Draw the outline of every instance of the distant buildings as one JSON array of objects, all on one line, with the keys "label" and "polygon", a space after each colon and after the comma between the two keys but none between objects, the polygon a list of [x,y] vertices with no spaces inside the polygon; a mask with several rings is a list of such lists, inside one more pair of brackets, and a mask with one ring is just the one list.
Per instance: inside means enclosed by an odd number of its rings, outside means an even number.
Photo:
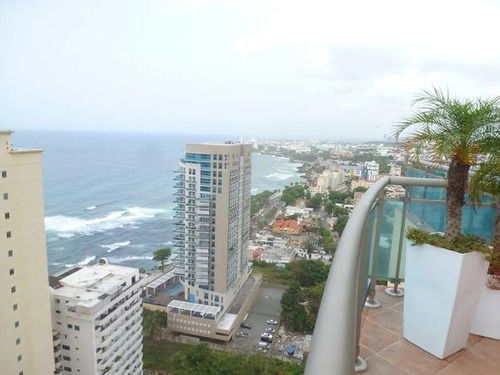
[{"label": "distant buildings", "polygon": [[331,170],[327,169],[320,174],[317,179],[316,189],[312,189],[312,193],[324,193],[328,192],[328,190],[337,188],[343,184],[345,180],[343,171],[339,169],[340,170]]},{"label": "distant buildings", "polygon": [[142,374],[142,315],[140,275],[138,269],[107,264],[106,259],[100,259],[97,265],[83,267],[75,266],[50,277],[50,285],[52,312],[52,322],[55,331],[54,338],[54,352],[56,367],[56,374],[101,374],[134,375]]},{"label": "distant buildings", "polygon": [[0,131],[0,252],[0,320],[2,329],[0,351],[0,373],[9,375],[54,374],[54,369],[49,294],[47,286],[47,260],[44,224],[44,211],[41,150],[31,150],[13,149],[11,145],[11,131]]}]

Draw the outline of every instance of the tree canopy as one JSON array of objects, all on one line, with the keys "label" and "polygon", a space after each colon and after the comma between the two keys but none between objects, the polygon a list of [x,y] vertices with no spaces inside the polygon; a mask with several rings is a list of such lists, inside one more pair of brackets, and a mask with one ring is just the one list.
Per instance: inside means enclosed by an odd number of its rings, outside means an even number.
[{"label": "tree canopy", "polygon": [[500,131],[500,97],[486,100],[480,99],[472,100],[468,99],[462,100],[450,97],[449,93],[435,88],[431,91],[423,91],[416,98],[413,104],[420,106],[414,114],[402,120],[397,126],[393,136],[397,141],[405,131],[411,129],[411,134],[403,139],[403,148],[408,154],[409,158],[418,163],[424,157],[437,164],[448,164],[447,178],[448,182],[447,193],[447,217],[446,238],[451,241],[460,235],[462,219],[462,206],[464,205],[470,167],[476,165],[479,158],[488,154],[487,141],[499,137]]},{"label": "tree canopy", "polygon": [[162,248],[155,251],[154,250],[153,256],[153,260],[161,263],[161,270],[163,273],[164,269],[164,264],[166,260],[170,257],[171,253],[171,249],[168,247],[164,248]]}]

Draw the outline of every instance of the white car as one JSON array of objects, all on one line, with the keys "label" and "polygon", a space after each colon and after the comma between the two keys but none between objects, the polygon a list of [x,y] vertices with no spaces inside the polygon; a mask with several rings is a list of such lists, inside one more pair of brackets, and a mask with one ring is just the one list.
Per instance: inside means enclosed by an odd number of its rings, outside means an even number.
[{"label": "white car", "polygon": [[276,332],[275,329],[268,327],[267,329],[266,327],[266,332],[271,333],[275,333]]},{"label": "white car", "polygon": [[268,319],[267,322],[267,324],[276,325],[279,323],[277,321],[272,319]]}]

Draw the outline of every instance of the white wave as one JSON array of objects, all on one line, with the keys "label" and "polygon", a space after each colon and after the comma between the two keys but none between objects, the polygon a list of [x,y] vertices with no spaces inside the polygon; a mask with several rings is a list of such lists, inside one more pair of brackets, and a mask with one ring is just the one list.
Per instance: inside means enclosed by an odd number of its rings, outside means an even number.
[{"label": "white wave", "polygon": [[294,177],[294,174],[290,173],[283,173],[275,172],[265,176],[265,178],[267,178],[277,180],[284,180],[289,179]]},{"label": "white wave", "polygon": [[84,219],[77,217],[59,215],[47,217],[45,219],[46,230],[50,232],[56,232],[59,237],[67,238],[76,234],[83,235],[91,235],[95,233],[103,232],[135,224],[136,222],[150,219],[166,210],[136,207],[132,207],[124,210],[111,212],[107,216],[91,219]]},{"label": "white wave", "polygon": [[152,260],[152,256],[127,256],[125,257],[108,257],[107,259],[110,264],[126,262],[126,261],[137,260]]},{"label": "white wave", "polygon": [[119,242],[108,245],[100,245],[100,247],[108,249],[107,251],[108,253],[120,248],[123,247],[130,245],[131,242],[130,241],[126,241],[124,242]]},{"label": "white wave", "polygon": [[96,206],[94,205],[92,206],[86,207],[86,210],[92,210],[96,209]]},{"label": "white wave", "polygon": [[87,257],[81,261],[75,264],[67,264],[64,266],[68,267],[71,267],[75,265],[86,265],[90,263],[92,261],[96,259],[96,256],[89,256]]}]

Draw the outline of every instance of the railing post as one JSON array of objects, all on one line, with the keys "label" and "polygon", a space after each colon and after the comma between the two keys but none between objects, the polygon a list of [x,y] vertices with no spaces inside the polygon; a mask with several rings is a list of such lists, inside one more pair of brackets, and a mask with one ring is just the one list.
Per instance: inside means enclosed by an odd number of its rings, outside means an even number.
[{"label": "railing post", "polygon": [[369,241],[371,222],[371,215],[367,215],[364,225],[362,240],[360,243],[360,254],[358,272],[357,298],[356,303],[356,357],[355,372],[364,372],[367,368],[367,363],[360,355],[361,318],[368,286],[368,251],[366,251]]},{"label": "railing post", "polygon": [[400,282],[399,275],[401,263],[402,253],[405,236],[406,221],[406,217],[408,208],[409,196],[409,188],[405,186],[405,195],[403,199],[403,205],[401,223],[400,233],[398,247],[398,254],[396,266],[396,271],[394,280],[394,284],[392,288],[388,288],[384,291],[388,294],[395,297],[400,297],[404,296],[404,292],[400,289],[397,288]]},{"label": "railing post", "polygon": [[365,307],[370,308],[379,308],[382,304],[377,300],[375,299],[376,291],[376,285],[378,270],[378,259],[380,243],[381,226],[382,220],[385,191],[384,191],[379,194],[377,201],[376,220],[376,226],[374,236],[372,243],[372,254],[370,276],[370,284],[367,299],[365,303]]}]

